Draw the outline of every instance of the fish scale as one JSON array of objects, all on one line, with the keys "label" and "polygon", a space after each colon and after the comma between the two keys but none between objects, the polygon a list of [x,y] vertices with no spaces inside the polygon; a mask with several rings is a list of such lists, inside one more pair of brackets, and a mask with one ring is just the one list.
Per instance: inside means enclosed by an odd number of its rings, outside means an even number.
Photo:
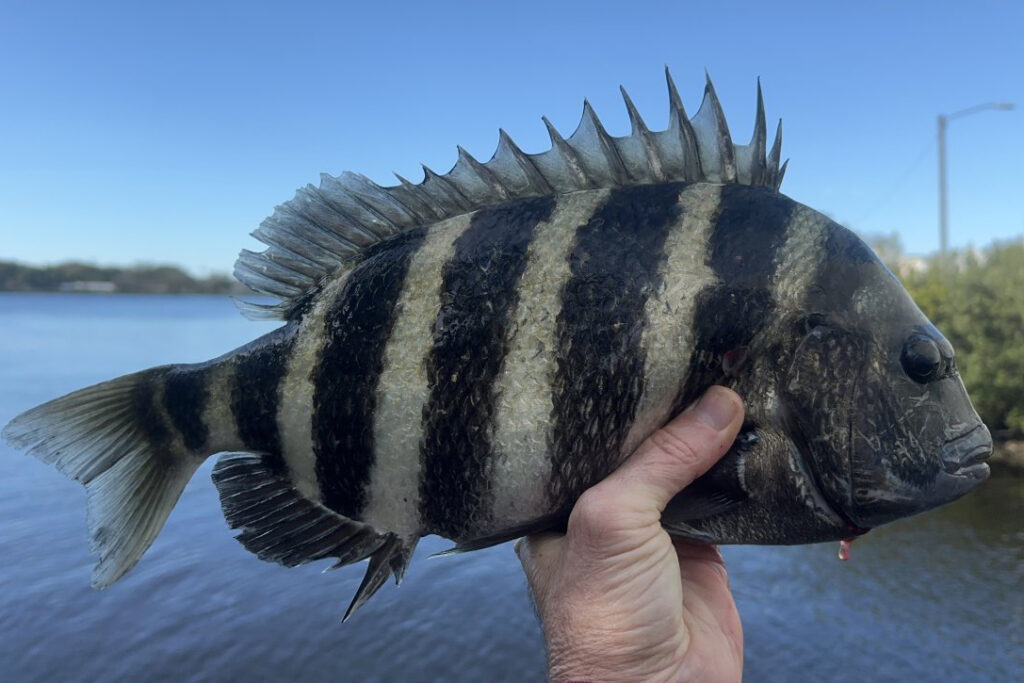
[{"label": "fish scale", "polygon": [[668,504],[661,522],[672,536],[711,543],[804,543],[855,538],[872,527],[956,499],[985,479],[991,442],[956,374],[951,347],[862,240],[826,217],[782,195],[781,122],[769,151],[760,83],[753,135],[748,145],[735,145],[709,78],[700,108],[691,120],[668,73],[669,126],[651,132],[623,89],[631,132],[611,137],[587,101],[577,130],[566,139],[546,120],[552,148],[527,155],[501,130],[496,154],[483,164],[459,146],[457,164],[445,175],[424,168],[424,181],[383,187],[355,173],[323,177],[277,208],[253,234],[267,249],[241,252],[234,270],[240,281],[276,302],[240,304],[246,316],[282,320],[282,327],[212,361],[147,369],[63,396],[19,415],[4,428],[3,437],[87,486],[90,538],[99,557],[92,583],[105,588],[130,569],[152,543],[189,478],[207,457],[222,453],[212,472],[226,518],[243,545],[260,558],[290,566],[331,558],[335,567],[370,559],[347,619],[392,576],[401,582],[419,538],[436,532],[457,542],[451,552],[471,551],[535,532],[563,529],[576,498],[624,461],[646,437],[696,400],[712,384],[726,384],[743,396],[747,415],[740,437],[723,459]]},{"label": "fish scale", "polygon": [[539,197],[508,203],[475,212],[465,230],[454,241],[452,255],[444,267],[440,281],[441,303],[433,328],[433,343],[426,362],[425,380],[431,391],[422,413],[424,434],[421,443],[420,507],[426,530],[458,539],[480,528],[481,521],[489,512],[496,379],[508,349],[508,325],[518,303],[517,291],[535,228],[550,217],[556,204],[553,197]]},{"label": "fish scale", "polygon": [[[618,464],[644,388],[644,352],[640,342],[646,323],[643,312],[647,297],[659,286],[665,243],[671,230],[680,228],[679,201],[682,184],[660,184],[614,190],[586,224],[576,228],[576,244],[569,256],[571,274],[564,287],[558,321],[557,373],[554,382],[560,389],[556,395],[551,433],[552,469],[549,486],[551,501],[562,508],[575,499],[587,486],[610,472]],[[604,360],[595,368],[592,360],[596,358]]]},{"label": "fish scale", "polygon": [[315,371],[315,390],[313,398],[313,452],[318,480],[325,505],[345,516],[358,519],[364,505],[371,466],[374,460],[373,419],[377,404],[376,387],[382,368],[385,345],[395,323],[395,305],[412,258],[424,241],[426,229],[417,229],[400,235],[385,252],[369,256],[349,274],[344,288],[339,292],[328,310],[322,331],[313,332],[327,335]]}]

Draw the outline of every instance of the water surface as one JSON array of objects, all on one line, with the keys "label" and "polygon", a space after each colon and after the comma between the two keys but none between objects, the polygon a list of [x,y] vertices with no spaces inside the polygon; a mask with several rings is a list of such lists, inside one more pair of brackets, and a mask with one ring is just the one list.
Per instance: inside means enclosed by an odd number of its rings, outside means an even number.
[{"label": "water surface", "polygon": [[[416,681],[541,680],[544,672],[543,645],[519,567],[510,545],[461,556],[430,560],[426,556],[448,545],[439,538],[424,539],[402,587],[386,586],[348,624],[339,620],[360,580],[362,565],[320,575],[326,563],[291,570],[259,561],[234,540],[222,516],[206,463],[189,485],[159,538],[137,567],[108,591],[91,591],[83,489],[46,466],[0,445],[0,669],[5,680],[301,680]],[[1024,478],[998,477],[951,506],[873,531],[854,545],[851,562],[838,562],[835,544],[786,548],[734,547],[724,549],[746,634],[746,680],[906,681],[1017,680],[1024,667]],[[0,294],[0,425],[25,408],[88,384],[157,364],[207,360],[273,328],[241,319],[228,299],[213,297],[116,296]]]}]

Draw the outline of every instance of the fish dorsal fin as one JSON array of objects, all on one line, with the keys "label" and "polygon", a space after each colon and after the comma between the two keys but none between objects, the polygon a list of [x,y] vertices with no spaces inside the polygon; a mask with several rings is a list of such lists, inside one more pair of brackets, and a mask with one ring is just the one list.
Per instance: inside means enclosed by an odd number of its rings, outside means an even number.
[{"label": "fish dorsal fin", "polygon": [[482,163],[459,146],[456,165],[443,176],[424,166],[424,181],[415,184],[398,175],[399,185],[384,187],[359,174],[347,172],[335,177],[323,173],[319,188],[309,185],[299,190],[292,200],[279,205],[252,235],[268,246],[263,252],[242,251],[235,265],[235,277],[254,291],[278,299],[275,304],[240,303],[243,313],[256,319],[289,319],[301,313],[303,303],[326,278],[357,263],[363,249],[402,232],[513,199],[566,193],[580,190],[670,182],[715,182],[779,188],[786,165],[780,167],[781,121],[771,151],[766,155],[766,123],[760,83],[757,92],[757,112],[753,136],[748,146],[733,143],[722,108],[708,76],[703,101],[694,118],[688,118],[674,82],[666,68],[670,108],[669,127],[663,131],[650,131],[625,90],[621,90],[631,125],[629,136],[610,136],[591,105],[585,101],[580,125],[566,140],[545,117],[552,148],[539,154],[524,153],[502,129],[497,149],[489,161]]}]

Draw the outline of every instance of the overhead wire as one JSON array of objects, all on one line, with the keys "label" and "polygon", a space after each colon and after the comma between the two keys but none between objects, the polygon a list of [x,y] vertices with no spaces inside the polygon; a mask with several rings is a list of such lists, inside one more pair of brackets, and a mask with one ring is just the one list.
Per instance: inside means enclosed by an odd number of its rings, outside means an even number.
[{"label": "overhead wire", "polygon": [[874,213],[892,199],[905,184],[922,163],[930,151],[935,150],[937,135],[932,135],[901,176],[894,182],[890,184],[877,200],[850,222],[851,225],[856,225]]}]

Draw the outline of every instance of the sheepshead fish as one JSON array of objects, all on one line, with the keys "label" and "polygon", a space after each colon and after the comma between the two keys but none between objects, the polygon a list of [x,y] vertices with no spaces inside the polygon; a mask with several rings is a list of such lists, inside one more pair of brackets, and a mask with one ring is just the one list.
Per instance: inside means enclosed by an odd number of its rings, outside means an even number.
[{"label": "sheepshead fish", "polygon": [[241,304],[250,317],[281,319],[282,327],[205,364],[155,367],[77,391],[18,415],[3,431],[5,439],[86,485],[97,588],[112,584],[136,563],[155,538],[187,482],[206,457],[222,453],[212,473],[227,521],[257,557],[293,566],[331,557],[339,566],[370,558],[347,618],[392,575],[400,582],[419,537],[437,533],[469,551],[563,524],[577,496],[618,466],[640,442],[717,382],[735,389],[747,403],[747,421],[733,448],[712,470],[670,502],[662,523],[672,535],[713,543],[794,544],[846,539],[884,523],[955,500],[987,478],[991,440],[961,384],[950,345],[868,247],[844,227],[779,193],[781,124],[769,152],[760,86],[753,137],[748,145],[734,145],[710,79],[697,115],[689,119],[669,75],[670,123],[665,131],[650,131],[623,90],[632,130],[624,137],[610,137],[588,103],[576,132],[566,140],[549,124],[551,150],[527,155],[502,131],[494,158],[483,164],[462,149],[451,172],[384,188],[359,175],[326,176],[278,208],[254,233],[267,250],[241,253],[235,272],[240,281],[277,302]]}]

